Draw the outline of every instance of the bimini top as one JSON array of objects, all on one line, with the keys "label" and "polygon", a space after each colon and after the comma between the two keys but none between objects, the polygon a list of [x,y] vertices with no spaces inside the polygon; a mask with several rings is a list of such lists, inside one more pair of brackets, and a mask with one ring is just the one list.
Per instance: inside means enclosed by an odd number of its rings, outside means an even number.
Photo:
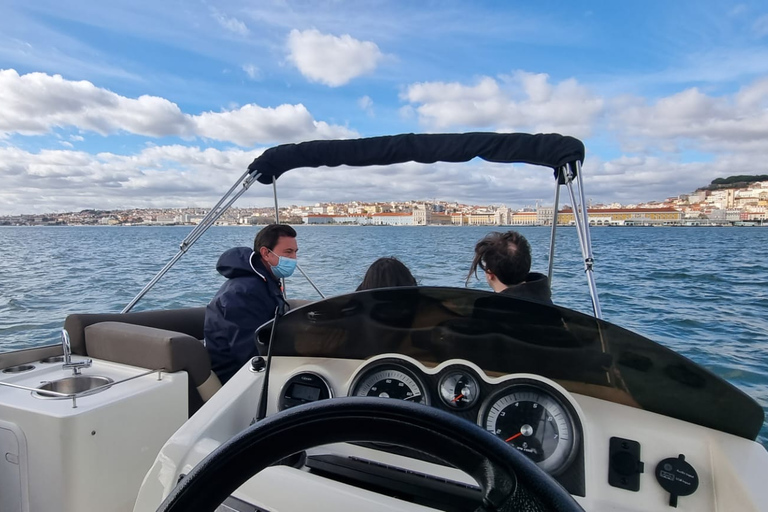
[{"label": "bimini top", "polygon": [[269,184],[288,170],[305,167],[315,168],[319,167],[387,165],[412,161],[422,163],[449,162],[465,162],[477,157],[490,162],[509,163],[525,163],[553,168],[557,178],[557,170],[564,165],[576,162],[583,163],[585,152],[584,144],[576,138],[557,134],[483,133],[464,133],[460,134],[406,134],[348,140],[322,140],[276,146],[267,150],[249,165],[249,174],[254,175],[260,183]]}]

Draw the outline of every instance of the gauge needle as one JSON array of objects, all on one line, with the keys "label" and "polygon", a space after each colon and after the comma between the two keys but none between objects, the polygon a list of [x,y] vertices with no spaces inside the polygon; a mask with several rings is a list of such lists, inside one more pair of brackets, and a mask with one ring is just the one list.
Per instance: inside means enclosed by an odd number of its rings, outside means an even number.
[{"label": "gauge needle", "polygon": [[461,398],[465,396],[463,394],[459,394],[459,395],[452,399],[452,402],[455,402],[461,399]]},{"label": "gauge needle", "polygon": [[419,398],[423,395],[419,394],[416,394],[409,397],[404,398],[404,400],[412,400],[418,398]]},{"label": "gauge needle", "polygon": [[522,435],[522,432],[518,432],[518,433],[512,436],[505,440],[505,442],[508,442],[515,439],[516,438]]}]

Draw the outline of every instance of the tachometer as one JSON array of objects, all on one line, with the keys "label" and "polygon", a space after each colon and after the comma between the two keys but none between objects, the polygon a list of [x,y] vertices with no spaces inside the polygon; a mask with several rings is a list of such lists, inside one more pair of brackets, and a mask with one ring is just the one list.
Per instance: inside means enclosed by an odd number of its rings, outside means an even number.
[{"label": "tachometer", "polygon": [[370,369],[361,374],[351,388],[350,396],[366,396],[398,399],[411,401],[415,403],[429,404],[428,398],[424,390],[424,386],[414,374],[402,367],[391,365],[385,365]]},{"label": "tachometer", "polygon": [[489,399],[480,416],[480,425],[524,454],[550,474],[556,474],[565,468],[573,459],[576,453],[578,437],[571,414],[566,406],[550,392],[537,385],[517,384],[502,390]]}]

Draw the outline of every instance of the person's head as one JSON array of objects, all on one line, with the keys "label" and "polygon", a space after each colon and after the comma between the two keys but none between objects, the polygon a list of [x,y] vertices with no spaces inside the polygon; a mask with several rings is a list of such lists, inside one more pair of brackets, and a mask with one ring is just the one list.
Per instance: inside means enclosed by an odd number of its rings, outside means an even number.
[{"label": "person's head", "polygon": [[514,231],[503,232],[491,232],[475,245],[475,255],[467,277],[467,283],[473,274],[477,277],[477,268],[485,272],[486,278],[491,286],[495,291],[499,287],[503,288],[523,282],[530,271],[531,265],[531,249],[527,240],[520,234]]},{"label": "person's head", "polygon": [[408,286],[416,286],[417,282],[407,267],[395,257],[382,257],[371,264],[366,273],[361,284],[358,287],[356,291],[380,288]]},{"label": "person's head", "polygon": [[290,225],[274,224],[262,228],[257,234],[254,240],[254,252],[259,254],[265,266],[277,277],[287,277],[292,274],[294,268],[298,250],[296,238],[297,233]]}]

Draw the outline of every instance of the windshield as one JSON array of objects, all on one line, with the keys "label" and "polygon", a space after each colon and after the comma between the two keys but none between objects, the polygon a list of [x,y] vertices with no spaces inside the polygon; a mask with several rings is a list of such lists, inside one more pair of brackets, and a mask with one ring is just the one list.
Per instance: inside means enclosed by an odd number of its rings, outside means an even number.
[{"label": "windshield", "polygon": [[[395,353],[409,356],[430,367],[450,359],[462,359],[475,363],[491,376],[515,373],[534,373],[554,380],[572,392],[625,404],[754,440],[763,424],[764,412],[754,400],[727,382],[680,355],[648,339],[605,321],[565,308],[526,301],[488,292],[463,288],[414,287],[371,290],[335,297],[307,305],[291,311],[278,321],[272,355],[334,358],[363,360],[383,353]],[[259,340],[268,341],[269,330],[261,330]]]}]

